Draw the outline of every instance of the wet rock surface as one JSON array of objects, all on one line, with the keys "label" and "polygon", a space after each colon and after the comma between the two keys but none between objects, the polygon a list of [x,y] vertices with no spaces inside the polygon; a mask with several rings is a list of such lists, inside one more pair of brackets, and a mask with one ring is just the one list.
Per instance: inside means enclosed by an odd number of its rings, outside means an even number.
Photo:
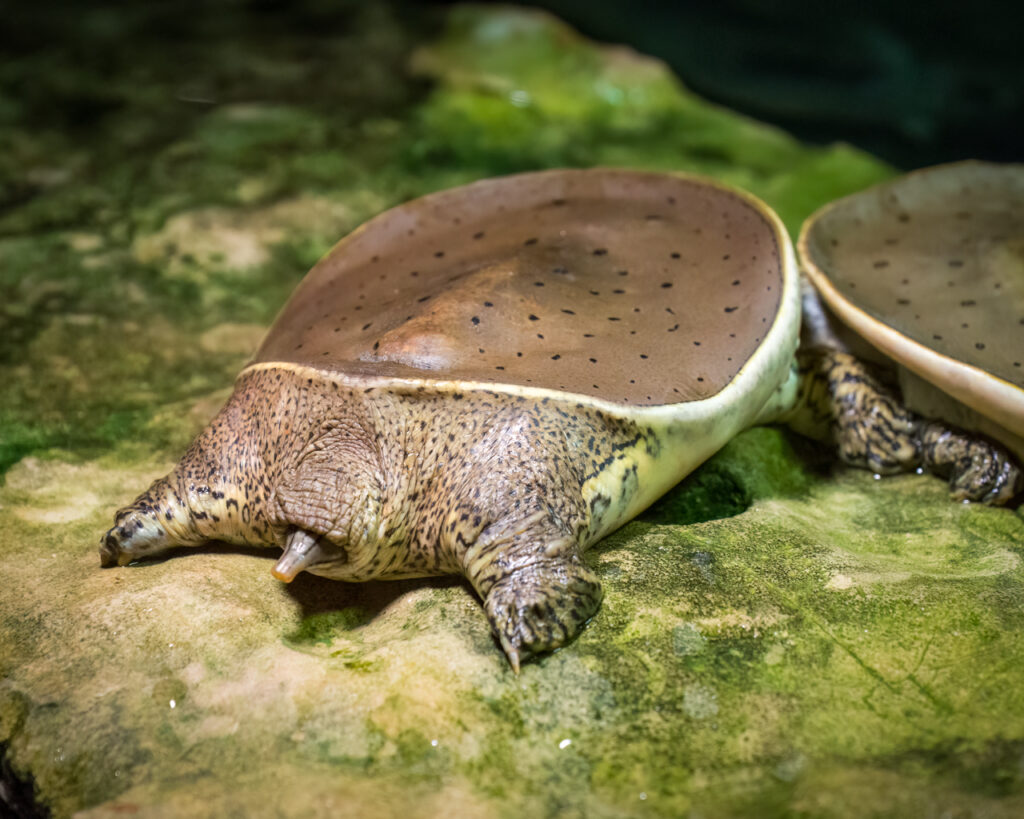
[{"label": "wet rock surface", "polygon": [[[95,115],[74,125],[46,119],[45,106],[1,104],[0,332],[0,572],[0,743],[5,804],[65,816],[396,816],[1017,816],[1024,812],[1024,521],[1019,512],[950,503],[939,480],[915,475],[884,479],[832,466],[816,449],[774,428],[746,432],[646,513],[590,551],[606,590],[602,611],[575,643],[512,674],[469,587],[454,579],[346,585],[303,575],[287,588],[269,576],[274,554],[215,545],[128,567],[100,570],[96,545],[114,510],[166,471],[227,395],[231,381],[290,290],[317,256],[361,220],[410,196],[496,173],[564,165],[612,164],[707,172],[749,188],[775,205],[792,229],[819,204],[887,176],[887,168],[847,147],[811,148],[692,97],[659,63],[621,48],[596,46],[545,15],[520,10],[454,7],[442,18],[412,19],[382,4],[364,4],[284,36],[266,21],[209,29],[203,58],[185,76],[168,68],[171,47],[140,22],[112,61],[136,72],[123,77],[98,66],[70,73],[57,50],[35,54],[42,92],[95,102]],[[0,77],[0,102],[9,101],[26,65],[11,63]],[[92,11],[83,20],[82,37],[109,36]]]}]

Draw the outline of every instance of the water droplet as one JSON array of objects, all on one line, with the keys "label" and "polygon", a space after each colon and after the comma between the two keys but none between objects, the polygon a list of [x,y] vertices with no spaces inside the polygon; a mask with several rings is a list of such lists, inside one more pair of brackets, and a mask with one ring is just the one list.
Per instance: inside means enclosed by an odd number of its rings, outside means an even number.
[{"label": "water droplet", "polygon": [[523,107],[528,106],[531,102],[531,97],[525,90],[513,90],[508,96],[510,102],[517,107]]}]

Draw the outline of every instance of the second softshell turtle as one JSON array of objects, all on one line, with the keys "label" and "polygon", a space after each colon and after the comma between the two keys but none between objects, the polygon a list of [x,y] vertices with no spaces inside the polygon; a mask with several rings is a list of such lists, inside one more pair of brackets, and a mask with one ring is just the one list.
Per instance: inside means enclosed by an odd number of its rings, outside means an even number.
[{"label": "second softshell turtle", "polygon": [[802,265],[829,307],[851,330],[899,364],[902,391],[909,406],[929,416],[942,415],[960,426],[978,430],[1000,441],[1024,460],[1024,165],[967,161],[920,170],[829,204],[805,221],[798,245]]},{"label": "second softshell turtle", "polygon": [[[703,178],[603,169],[540,172],[484,181],[409,202],[374,219],[338,244],[303,280],[236,384],[233,396],[172,472],[119,512],[100,549],[104,565],[124,564],[173,546],[219,540],[284,548],[273,574],[288,582],[302,570],[346,581],[461,573],[479,594],[498,639],[516,670],[522,656],[562,646],[594,615],[602,598],[598,575],[584,561],[583,550],[642,510],[746,426],[782,418],[833,440],[846,460],[880,471],[911,469],[922,460],[917,422],[878,388],[850,357],[818,351],[795,363],[800,314],[798,276],[791,243],[775,213],[753,197]],[[975,497],[1001,498],[1016,476],[975,471],[966,480]]]}]

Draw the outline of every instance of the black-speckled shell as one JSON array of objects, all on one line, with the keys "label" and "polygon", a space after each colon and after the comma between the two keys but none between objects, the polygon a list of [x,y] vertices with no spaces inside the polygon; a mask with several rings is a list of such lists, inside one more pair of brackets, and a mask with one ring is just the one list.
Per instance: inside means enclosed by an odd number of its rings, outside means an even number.
[{"label": "black-speckled shell", "polygon": [[412,201],[381,214],[338,244],[305,278],[270,331],[252,363],[282,361],[350,375],[389,376],[430,381],[484,382],[564,391],[629,405],[673,404],[703,399],[722,391],[762,342],[779,310],[784,274],[778,227],[751,198],[704,180],[643,172],[597,169],[549,171],[483,181]]},{"label": "black-speckled shell", "polygon": [[1024,434],[1024,166],[963,162],[918,171],[831,204],[810,218],[804,227],[799,245],[804,267],[833,310],[874,345],[928,381],[1019,436]]}]

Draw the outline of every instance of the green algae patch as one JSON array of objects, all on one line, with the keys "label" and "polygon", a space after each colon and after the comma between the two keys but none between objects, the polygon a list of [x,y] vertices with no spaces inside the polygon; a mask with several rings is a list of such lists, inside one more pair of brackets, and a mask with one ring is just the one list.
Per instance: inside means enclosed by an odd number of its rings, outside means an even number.
[{"label": "green algae patch", "polygon": [[337,611],[327,612],[311,615],[305,618],[297,629],[286,636],[286,640],[299,645],[321,643],[329,645],[332,641],[335,633],[350,631],[367,622],[369,618],[366,612],[356,607],[351,607]]},{"label": "green algae patch", "polygon": [[797,497],[807,495],[826,462],[831,464],[832,458],[819,447],[788,433],[768,428],[755,428],[745,432],[725,445],[718,456],[693,473],[639,516],[638,521],[683,525],[736,516],[746,510],[756,497],[786,496]]},{"label": "green algae patch", "polygon": [[686,524],[732,516],[741,513],[749,506],[750,496],[734,473],[719,466],[718,460],[686,478],[674,489],[660,499],[641,515],[639,519],[645,522]]},{"label": "green algae patch", "polygon": [[[942,782],[965,757],[938,749],[979,747],[1021,737],[1024,710],[1014,659],[1024,649],[1016,625],[1022,573],[1016,558],[1023,533],[1011,512],[947,503],[940,481],[914,476],[885,481],[842,469],[828,481],[814,478],[813,465],[769,440],[783,433],[764,429],[750,442],[744,434],[702,469],[737,470],[753,487],[748,510],[737,516],[679,527],[630,525],[595,548],[607,592],[601,615],[579,641],[614,687],[626,688],[634,715],[629,734],[663,751],[646,771],[660,773],[662,790],[648,780],[644,786],[653,806],[682,786],[693,807],[720,815],[743,815],[755,804],[777,806],[761,815],[787,815],[824,765],[834,771],[839,761],[900,772],[915,812],[970,796],[929,789],[925,782]],[[789,454],[747,472],[747,444]],[[662,746],[655,728],[669,720],[685,731],[686,742]],[[601,750],[604,764],[616,771],[630,762],[615,740]],[[1021,793],[1016,779],[1004,772],[988,784],[1003,797]],[[726,784],[740,776],[757,797],[746,804]],[[924,767],[902,762],[925,748],[934,749]],[[878,505],[877,519],[862,512]]]},{"label": "green algae patch", "polygon": [[847,145],[816,149],[802,145],[781,131],[709,104],[686,90],[662,62],[619,46],[598,46],[543,12],[466,5],[452,10],[443,37],[415,52],[412,67],[438,84],[417,112],[418,126],[410,160],[457,168],[463,176],[561,166],[617,165],[662,170],[706,173],[751,190],[777,209],[791,231],[797,231],[803,218],[828,201],[888,177],[892,172],[882,163]]},{"label": "green algae patch", "polygon": [[[204,286],[209,284],[211,274],[244,276],[246,270],[267,264],[274,246],[286,241],[312,237],[331,237],[344,234],[354,226],[349,209],[342,203],[320,196],[308,196],[283,200],[263,208],[238,210],[222,207],[213,207],[179,213],[167,220],[160,230],[139,236],[132,245],[133,257],[141,264],[163,263],[163,275],[178,280],[192,281]],[[325,242],[318,250],[322,254],[331,246]]]}]

